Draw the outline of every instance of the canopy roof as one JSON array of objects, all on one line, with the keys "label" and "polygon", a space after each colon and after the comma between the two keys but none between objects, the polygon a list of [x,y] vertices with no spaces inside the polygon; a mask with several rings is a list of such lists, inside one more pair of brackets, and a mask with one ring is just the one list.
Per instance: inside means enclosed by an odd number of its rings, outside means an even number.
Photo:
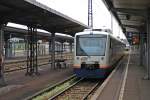
[{"label": "canopy roof", "polygon": [[145,31],[145,27],[148,13],[147,12],[149,8],[150,4],[150,0],[103,0],[106,4],[108,6],[109,10],[111,10],[116,17],[120,23],[121,26],[128,32],[133,32],[138,33],[142,31],[142,32]]},{"label": "canopy roof", "polygon": [[42,29],[46,30],[50,32],[57,32],[72,35],[74,35],[74,33],[81,31],[86,28],[88,28],[89,27],[65,15],[44,5],[39,3],[35,0],[0,0],[0,22],[3,23],[11,22],[19,24],[25,25]]}]

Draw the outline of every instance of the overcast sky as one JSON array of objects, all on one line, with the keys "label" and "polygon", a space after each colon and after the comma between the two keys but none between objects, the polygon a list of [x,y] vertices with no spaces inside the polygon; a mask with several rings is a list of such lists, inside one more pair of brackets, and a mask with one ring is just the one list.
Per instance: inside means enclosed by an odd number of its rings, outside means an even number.
[{"label": "overcast sky", "polygon": [[[88,23],[88,0],[35,0],[45,5],[62,13],[70,17],[83,23],[87,25]],[[122,32],[120,28],[116,22],[117,21],[113,18],[111,18],[111,14],[110,13],[107,9],[102,1],[103,0],[93,0],[93,24],[94,28],[105,28],[103,27],[111,29],[111,19],[113,19],[113,32],[115,36],[116,36],[120,35],[119,36],[124,38],[124,37],[121,32]]]},{"label": "overcast sky", "polygon": [[[67,15],[67,16],[72,17],[72,18],[81,22],[87,25],[88,21],[88,0],[37,0],[37,1],[46,5],[47,6],[60,12]],[[100,28],[105,26],[110,28],[111,24],[110,22],[111,18],[109,13],[105,7],[101,0],[93,0],[93,12],[94,28]]]}]

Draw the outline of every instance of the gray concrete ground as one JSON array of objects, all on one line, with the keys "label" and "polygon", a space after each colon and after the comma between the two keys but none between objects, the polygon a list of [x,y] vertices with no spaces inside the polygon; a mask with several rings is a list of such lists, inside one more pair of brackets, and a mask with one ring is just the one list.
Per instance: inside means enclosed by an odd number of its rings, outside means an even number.
[{"label": "gray concrete ground", "polygon": [[127,65],[127,61],[128,57],[124,58],[124,60],[122,64],[117,70],[116,72],[112,77],[105,88],[104,88],[103,92],[99,95],[98,100],[150,100],[150,80],[143,80],[143,78],[146,74],[146,70],[145,67],[139,65],[139,55],[137,51],[136,52],[135,54],[134,50],[131,54],[131,58],[129,64],[128,70],[127,77],[125,84],[125,86],[123,94],[123,98],[121,99],[119,99],[121,89],[125,73],[126,65]]},{"label": "gray concrete ground", "polygon": [[47,65],[48,66],[43,66],[43,68],[39,69],[40,73],[40,75],[38,76],[25,76],[25,71],[19,71],[11,73],[6,74],[5,77],[7,85],[8,86],[2,87],[0,89],[0,100],[21,100],[47,87],[50,86],[54,85],[56,83],[65,79],[73,74],[72,68],[60,69],[55,70],[53,69],[49,69],[51,68]]}]

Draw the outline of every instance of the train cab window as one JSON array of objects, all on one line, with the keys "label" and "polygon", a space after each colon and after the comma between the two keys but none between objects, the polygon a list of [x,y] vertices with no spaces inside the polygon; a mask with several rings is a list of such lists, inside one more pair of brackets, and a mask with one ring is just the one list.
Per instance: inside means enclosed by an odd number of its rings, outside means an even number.
[{"label": "train cab window", "polygon": [[107,37],[106,35],[98,34],[95,34],[91,35],[85,35],[77,36],[76,43],[77,41],[76,46],[76,55],[79,56],[104,56],[105,54],[106,45]]}]

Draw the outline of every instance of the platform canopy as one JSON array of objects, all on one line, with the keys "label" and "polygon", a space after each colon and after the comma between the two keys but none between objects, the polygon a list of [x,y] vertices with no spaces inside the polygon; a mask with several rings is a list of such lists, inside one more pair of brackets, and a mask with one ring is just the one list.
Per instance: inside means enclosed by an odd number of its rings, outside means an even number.
[{"label": "platform canopy", "polygon": [[41,29],[43,29],[50,32],[54,32],[63,33],[65,34],[74,35],[74,33],[81,31],[86,28],[88,28],[89,27],[63,14],[44,5],[39,3],[35,0],[0,0],[0,23],[4,23],[11,22],[24,25],[35,27]]},{"label": "platform canopy", "polygon": [[[10,38],[11,36],[11,38],[15,37],[25,39],[28,31],[27,29],[23,29],[17,28],[6,26],[4,29],[5,37]],[[68,41],[73,42],[74,38],[70,36],[61,34],[60,35],[56,34],[55,36],[55,40],[59,42],[64,42]],[[37,33],[38,37],[37,35],[38,40],[50,41],[49,40],[50,37],[51,39],[51,33],[47,32],[42,32],[37,30]]]},{"label": "platform canopy", "polygon": [[110,10],[111,10],[116,17],[123,29],[127,31],[125,32],[138,32],[136,33],[143,31],[141,32],[145,31],[146,20],[147,18],[148,12],[150,5],[150,0],[103,0],[109,9]]}]

